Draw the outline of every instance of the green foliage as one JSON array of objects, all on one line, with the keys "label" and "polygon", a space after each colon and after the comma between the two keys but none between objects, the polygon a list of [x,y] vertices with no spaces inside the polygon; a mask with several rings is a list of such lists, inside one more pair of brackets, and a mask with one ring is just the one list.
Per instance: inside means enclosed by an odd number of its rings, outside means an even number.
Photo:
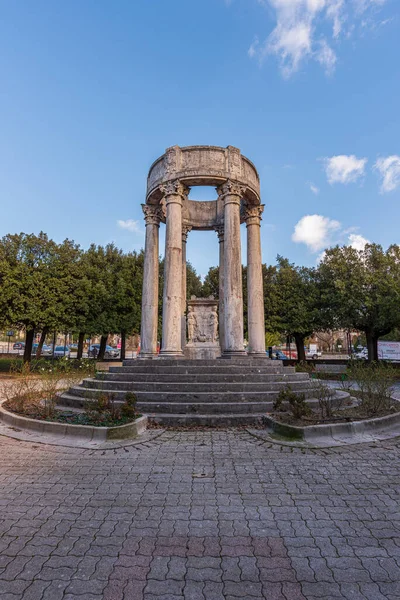
[{"label": "green foliage", "polygon": [[212,295],[217,299],[219,298],[219,267],[211,267],[208,272],[204,280],[201,293],[202,297],[208,297]]},{"label": "green foliage", "polygon": [[395,380],[395,370],[390,363],[379,362],[374,362],[367,364],[363,361],[352,361],[347,370],[347,374],[349,379],[354,381],[359,391],[359,396],[361,401],[361,405],[369,415],[373,416],[379,414],[379,412],[390,405],[391,401],[392,387]]},{"label": "green foliage", "polygon": [[389,333],[395,328],[400,326],[400,246],[393,245],[385,252],[380,245],[368,244],[364,250],[357,250],[351,247],[337,247],[327,250],[318,271],[321,293],[321,313],[328,315],[335,328],[356,329],[365,333],[369,356],[369,360],[378,360],[377,349],[377,342],[379,338]]},{"label": "green foliage", "polygon": [[93,424],[107,426],[110,424],[116,424],[120,421],[126,422],[131,421],[137,418],[136,405],[137,400],[135,394],[128,392],[125,396],[125,400],[123,404],[116,403],[115,394],[101,393],[95,399],[86,401],[85,409],[85,413],[89,421]]},{"label": "green foliage", "polygon": [[284,389],[280,390],[279,394],[275,400],[272,408],[276,411],[282,410],[288,406],[292,413],[293,417],[297,419],[301,419],[311,413],[311,410],[309,406],[306,401],[304,393],[296,394],[292,389],[290,385],[286,385]]},{"label": "green foliage", "polygon": [[137,403],[137,399],[136,395],[132,392],[128,392],[125,396],[125,401],[121,408],[121,415],[127,418],[134,419],[137,413],[136,407]]},{"label": "green foliage", "polygon": [[278,332],[295,338],[299,360],[305,360],[304,341],[317,327],[326,327],[327,323],[322,323],[318,304],[319,300],[319,289],[315,269],[295,266],[283,257],[277,256],[277,267],[264,268],[263,272],[264,278],[264,286],[266,329]]},{"label": "green foliage", "polygon": [[265,335],[265,342],[266,348],[275,346],[280,344],[281,342],[281,335],[277,332],[266,332]]}]

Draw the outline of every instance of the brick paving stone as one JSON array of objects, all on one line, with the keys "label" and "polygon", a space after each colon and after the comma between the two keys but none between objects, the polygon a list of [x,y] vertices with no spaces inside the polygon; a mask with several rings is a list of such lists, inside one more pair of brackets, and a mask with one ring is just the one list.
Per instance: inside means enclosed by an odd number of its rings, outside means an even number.
[{"label": "brick paving stone", "polygon": [[[290,448],[276,444],[265,444],[244,431],[170,431],[134,450],[114,449],[102,452],[33,444],[0,437],[0,484],[2,488],[0,530],[0,600],[274,600],[400,600],[400,514],[398,510],[398,482],[400,478],[400,440],[321,450]],[[206,478],[194,478],[193,473],[206,473]]]}]

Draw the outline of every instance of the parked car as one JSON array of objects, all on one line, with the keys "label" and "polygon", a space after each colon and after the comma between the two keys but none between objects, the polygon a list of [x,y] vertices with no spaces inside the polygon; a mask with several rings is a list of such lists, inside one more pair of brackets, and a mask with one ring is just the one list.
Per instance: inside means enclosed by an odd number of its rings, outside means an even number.
[{"label": "parked car", "polygon": [[69,347],[71,351],[77,351],[78,349],[78,344],[76,343],[71,343]]},{"label": "parked car", "polygon": [[363,348],[353,353],[352,356],[353,358],[361,360],[367,360],[368,358],[368,352],[367,348]]},{"label": "parked car", "polygon": [[[107,358],[118,358],[120,354],[119,350],[107,345],[105,349],[105,352],[104,357]],[[100,344],[93,344],[89,347],[88,352],[88,356],[96,358],[98,356],[100,348]]]},{"label": "parked car", "polygon": [[58,358],[66,356],[66,357],[70,357],[70,348],[67,346],[56,346],[54,349],[54,353],[52,352],[53,355]]},{"label": "parked car", "polygon": [[13,345],[13,349],[16,350],[24,350],[25,346],[25,343],[23,342],[15,342]]},{"label": "parked car", "polygon": [[[41,355],[51,355],[52,353],[52,348],[49,346],[45,344],[43,344],[41,352]],[[39,345],[40,344],[36,343],[32,345],[32,353],[33,355],[36,354]]]},{"label": "parked car", "polygon": [[322,356],[322,353],[319,351],[307,351],[306,354],[306,359],[313,359],[315,360]]},{"label": "parked car", "polygon": [[277,360],[288,360],[288,356],[280,350],[273,350],[272,355],[272,359]]}]

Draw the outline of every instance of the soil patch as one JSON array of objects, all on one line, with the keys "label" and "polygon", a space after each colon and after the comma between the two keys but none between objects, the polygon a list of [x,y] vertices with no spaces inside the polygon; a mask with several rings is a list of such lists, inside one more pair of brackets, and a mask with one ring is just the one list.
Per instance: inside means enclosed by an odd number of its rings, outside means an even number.
[{"label": "soil patch", "polygon": [[56,410],[52,416],[46,416],[33,411],[16,412],[7,402],[3,406],[9,411],[20,416],[46,422],[56,422],[64,424],[83,425],[98,427],[115,427],[132,423],[143,415],[137,413],[134,418],[123,416],[119,418],[113,418],[111,415],[103,414],[99,417],[92,417],[85,413],[72,412]]},{"label": "soil patch", "polygon": [[400,402],[393,401],[380,410],[372,412],[367,410],[362,406],[355,406],[342,408],[334,411],[332,417],[328,418],[323,418],[319,410],[313,409],[312,413],[299,419],[294,417],[293,414],[287,411],[276,411],[267,414],[277,421],[286,424],[301,427],[323,424],[343,423],[367,420],[367,419],[384,417],[392,414],[400,412]]}]

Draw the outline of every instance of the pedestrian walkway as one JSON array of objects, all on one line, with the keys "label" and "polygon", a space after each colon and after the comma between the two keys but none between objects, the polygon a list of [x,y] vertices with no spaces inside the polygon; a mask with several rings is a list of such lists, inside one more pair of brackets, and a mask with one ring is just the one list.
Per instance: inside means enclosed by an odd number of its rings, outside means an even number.
[{"label": "pedestrian walkway", "polygon": [[400,598],[400,515],[399,511],[400,439],[371,444],[329,449],[292,448],[264,441],[245,431],[208,431],[166,431],[152,440],[123,448],[98,451],[28,443],[0,436],[1,533],[0,596],[2,600],[229,600],[247,599],[290,600],[310,599],[393,600]]}]

